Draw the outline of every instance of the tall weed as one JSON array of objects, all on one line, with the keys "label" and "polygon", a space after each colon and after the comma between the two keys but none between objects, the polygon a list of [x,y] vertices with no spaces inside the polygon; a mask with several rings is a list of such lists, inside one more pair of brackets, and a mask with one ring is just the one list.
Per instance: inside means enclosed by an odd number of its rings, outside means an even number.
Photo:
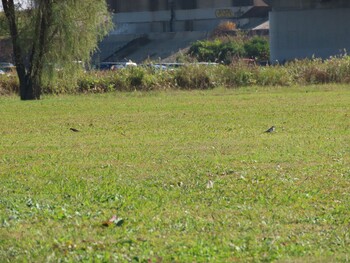
[{"label": "tall weed", "polygon": [[175,87],[177,87],[181,89],[210,89],[214,87],[214,84],[212,80],[213,76],[210,73],[212,72],[209,70],[203,70],[203,66],[197,65],[189,65],[187,66],[181,67],[181,68],[175,71],[174,75]]},{"label": "tall weed", "polygon": [[[43,93],[48,94],[101,93],[115,91],[142,91],[176,89],[209,89],[220,86],[229,87],[237,87],[253,85],[270,86],[306,85],[330,83],[350,83],[350,56],[344,56],[342,57],[333,57],[324,61],[320,59],[312,59],[296,60],[283,65],[259,66],[248,62],[244,60],[238,60],[228,65],[210,65],[190,64],[179,68],[163,70],[152,67],[139,67],[122,69],[115,71],[97,71],[81,72],[73,78],[75,78],[72,85],[72,79],[66,80],[70,77],[59,71],[60,76],[54,84],[43,86]],[[19,82],[16,74],[11,75],[0,75],[0,95],[13,94],[19,92]]]},{"label": "tall weed", "polygon": [[15,93],[19,93],[19,82],[17,77],[18,76],[13,74],[9,75],[3,74],[4,75],[0,75],[0,95],[9,95]]},{"label": "tall weed", "polygon": [[256,79],[256,83],[257,85],[266,86],[286,86],[292,84],[292,80],[291,76],[286,68],[278,65],[277,66],[273,66],[259,67],[259,70],[255,71],[257,72]]}]

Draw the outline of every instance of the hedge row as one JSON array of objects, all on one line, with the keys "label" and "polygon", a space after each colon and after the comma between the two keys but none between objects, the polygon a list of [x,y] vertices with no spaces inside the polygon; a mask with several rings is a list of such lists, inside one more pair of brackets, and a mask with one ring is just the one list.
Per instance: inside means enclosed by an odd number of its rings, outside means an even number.
[{"label": "hedge row", "polygon": [[[243,61],[232,64],[227,66],[223,65],[191,65],[185,66],[172,70],[159,70],[149,67],[139,67],[117,70],[119,71],[93,71],[79,74],[75,86],[67,85],[63,77],[53,85],[47,86],[43,89],[45,94],[80,93],[98,93],[114,91],[133,91],[137,90],[142,91],[176,89],[210,89],[216,87],[227,87],[229,88],[253,85],[268,86],[275,86],[302,85],[330,83],[350,83],[350,56],[346,56],[339,58],[331,58],[325,61],[318,59],[303,60],[291,62],[284,65],[262,66],[248,64]],[[16,76],[12,76],[0,75],[0,95],[14,93],[18,92],[18,81]]]},{"label": "hedge row", "polygon": [[193,57],[198,61],[221,62],[227,64],[231,63],[231,61],[235,61],[238,58],[247,58],[254,59],[258,61],[267,61],[269,58],[269,50],[270,50],[268,41],[269,40],[265,37],[256,36],[251,38],[235,37],[217,38],[214,40],[208,40],[198,41],[192,44],[188,52],[189,55]]}]

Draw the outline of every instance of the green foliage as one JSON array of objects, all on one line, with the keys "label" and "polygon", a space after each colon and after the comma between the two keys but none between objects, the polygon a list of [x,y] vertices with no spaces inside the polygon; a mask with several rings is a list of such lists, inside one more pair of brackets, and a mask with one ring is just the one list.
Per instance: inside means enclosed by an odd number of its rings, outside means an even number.
[{"label": "green foliage", "polygon": [[[234,63],[227,66],[218,64],[216,65],[188,64],[178,68],[163,70],[156,69],[152,67],[137,67],[127,68],[115,71],[91,71],[85,72],[81,67],[78,71],[74,78],[69,74],[64,71],[57,70],[55,73],[59,76],[58,80],[54,83],[48,84],[44,86],[43,91],[46,94],[53,94],[96,93],[101,93],[115,91],[144,91],[178,89],[210,89],[216,87],[237,87],[257,85],[262,86],[287,86],[300,84],[305,85],[336,83],[350,83],[350,59],[347,55],[343,57],[334,57],[324,61],[317,59],[310,59],[290,62],[284,65],[279,65],[259,66],[243,60],[239,60]],[[18,92],[18,81],[14,75],[10,78],[3,76],[1,78],[2,93]]]},{"label": "green foliage", "polygon": [[248,42],[244,43],[244,48],[246,55],[248,58],[252,58],[258,61],[269,61],[270,53],[270,49],[269,44],[267,38],[255,36],[247,41]]},{"label": "green foliage", "polygon": [[267,39],[263,37],[256,36],[252,38],[249,38],[241,36],[237,36],[237,37],[219,38],[212,40],[208,40],[198,41],[192,44],[189,50],[188,55],[195,57],[198,61],[213,62],[221,62],[225,64],[229,64],[233,61],[235,61],[240,58],[251,58],[259,60],[269,61],[269,44]]},{"label": "green foliage", "polygon": [[182,67],[178,70],[175,71],[174,76],[175,86],[181,89],[209,89],[214,87],[212,79],[212,77],[210,74],[210,70],[203,70],[203,67],[202,67],[198,65],[191,65],[183,67]]},{"label": "green foliage", "polygon": [[[91,55],[96,48],[98,43],[111,27],[111,22],[105,0],[80,0],[72,1],[68,0],[56,1],[48,1],[36,0],[32,2],[32,8],[25,10],[15,9],[10,5],[4,9],[12,23],[10,27],[11,37],[18,37],[18,41],[14,41],[14,56],[21,84],[21,99],[39,99],[44,87],[51,85],[55,85],[56,81],[64,76],[64,81],[68,84],[69,79],[72,79],[71,85],[73,86],[76,82],[76,78],[75,74],[80,71],[77,63],[85,65],[90,61]],[[5,3],[10,0],[4,0]]]},{"label": "green foliage", "polygon": [[245,57],[245,52],[244,47],[239,42],[231,41],[225,41],[217,39],[213,41],[204,40],[206,41],[198,41],[193,44],[192,45],[189,50],[189,54],[195,57],[198,61],[213,62],[222,62],[226,64],[230,63],[233,58]]},{"label": "green foliage", "polygon": [[[270,87],[190,91],[144,92],[126,92],[73,96],[47,96],[39,103],[23,103],[12,97],[0,97],[0,254],[1,262],[329,262],[345,262],[349,259],[350,225],[349,111],[350,91],[348,85],[316,85],[310,86],[279,88]],[[269,134],[262,133],[272,125],[276,125],[276,132]],[[115,73],[107,79],[119,78],[128,72]],[[72,126],[80,132],[71,132]]]},{"label": "green foliage", "polygon": [[191,45],[190,49],[189,50],[189,54],[196,57],[199,61],[208,61],[215,62],[217,61],[220,50],[221,44],[222,44],[220,40],[216,40],[214,41],[198,41]]},{"label": "green foliage", "polygon": [[305,84],[311,84],[334,83],[350,83],[350,57],[346,55],[344,56],[336,57],[332,57],[324,61],[320,59],[315,58],[311,59],[297,60],[289,63],[285,66],[289,71],[290,73],[298,83]]},{"label": "green foliage", "polygon": [[3,37],[8,37],[9,35],[8,22],[3,12],[1,10],[0,12],[0,40]]},{"label": "green foliage", "polygon": [[256,83],[257,85],[266,86],[286,86],[295,84],[298,81],[295,79],[293,79],[293,77],[290,73],[287,68],[282,66],[277,65],[275,66],[269,66],[258,68],[260,69],[256,71]]},{"label": "green foliage", "polygon": [[7,75],[3,74],[5,75],[0,75],[0,95],[9,95],[20,92],[19,91],[19,84],[17,76],[13,75]]},{"label": "green foliage", "polygon": [[48,28],[53,35],[58,35],[50,41],[50,45],[47,47],[48,51],[45,56],[44,67],[45,84],[48,85],[60,79],[63,71],[65,76],[65,81],[72,79],[71,86],[76,81],[76,74],[80,74],[82,65],[88,64],[90,60],[92,52],[94,52],[98,43],[110,28],[109,19],[106,8],[105,1],[91,1],[84,0],[82,1],[58,1],[53,7],[54,18],[52,22],[55,26]]}]

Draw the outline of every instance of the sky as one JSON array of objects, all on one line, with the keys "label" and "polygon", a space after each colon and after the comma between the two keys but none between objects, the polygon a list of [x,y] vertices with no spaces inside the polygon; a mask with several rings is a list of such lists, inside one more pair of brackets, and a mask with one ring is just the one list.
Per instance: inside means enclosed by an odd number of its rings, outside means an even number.
[{"label": "sky", "polygon": [[[28,6],[28,1],[26,0],[15,0],[15,3],[22,3],[24,7]],[[2,11],[3,10],[2,6],[2,2],[0,0],[0,10]]]}]

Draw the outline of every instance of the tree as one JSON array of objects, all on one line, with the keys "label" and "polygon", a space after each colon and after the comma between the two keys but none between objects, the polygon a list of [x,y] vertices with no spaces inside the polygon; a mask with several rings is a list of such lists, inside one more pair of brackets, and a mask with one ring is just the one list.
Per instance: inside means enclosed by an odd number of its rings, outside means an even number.
[{"label": "tree", "polygon": [[3,12],[0,12],[0,39],[9,35],[8,26],[7,20]]},{"label": "tree", "polygon": [[59,70],[65,70],[71,72],[76,66],[76,61],[89,62],[92,52],[96,49],[98,41],[105,35],[111,27],[111,20],[107,10],[106,0],[25,0],[14,2],[14,0],[1,0],[4,12],[8,22],[8,26],[12,40],[14,60],[20,85],[20,96],[22,100],[27,100],[40,99],[43,85],[45,81],[49,82],[54,80],[55,72]]}]

